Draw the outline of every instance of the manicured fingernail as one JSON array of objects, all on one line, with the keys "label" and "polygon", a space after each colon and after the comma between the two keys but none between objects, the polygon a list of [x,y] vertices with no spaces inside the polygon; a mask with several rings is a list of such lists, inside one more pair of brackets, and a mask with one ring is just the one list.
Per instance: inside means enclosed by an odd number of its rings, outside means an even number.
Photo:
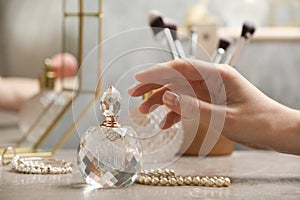
[{"label": "manicured fingernail", "polygon": [[143,75],[144,71],[141,71],[139,72],[134,75],[135,79],[139,81]]},{"label": "manicured fingernail", "polygon": [[163,102],[168,105],[174,107],[176,107],[178,105],[179,101],[179,95],[176,94],[170,91],[166,91],[163,96]]},{"label": "manicured fingernail", "polygon": [[148,114],[148,111],[146,106],[143,102],[139,107],[139,111],[143,114]]},{"label": "manicured fingernail", "polygon": [[131,96],[132,95],[134,91],[133,88],[134,87],[130,87],[128,90],[128,92]]},{"label": "manicured fingernail", "polygon": [[159,124],[159,128],[163,130],[165,129],[166,118],[164,118]]},{"label": "manicured fingernail", "polygon": [[128,93],[131,95],[133,95],[137,88],[137,84],[139,83],[137,83],[133,85],[128,89]]}]

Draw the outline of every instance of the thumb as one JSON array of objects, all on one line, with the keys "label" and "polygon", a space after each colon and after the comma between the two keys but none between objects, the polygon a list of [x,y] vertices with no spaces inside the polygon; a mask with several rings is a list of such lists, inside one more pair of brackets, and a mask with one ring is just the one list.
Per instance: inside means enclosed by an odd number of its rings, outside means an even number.
[{"label": "thumb", "polygon": [[169,108],[169,109],[182,116],[183,118],[188,119],[200,119],[200,113],[201,115],[201,122],[204,122],[209,123],[212,111],[214,106],[211,104],[193,97],[186,95],[180,94],[176,94],[170,91],[166,91],[163,95],[162,100],[163,100],[163,104]]}]

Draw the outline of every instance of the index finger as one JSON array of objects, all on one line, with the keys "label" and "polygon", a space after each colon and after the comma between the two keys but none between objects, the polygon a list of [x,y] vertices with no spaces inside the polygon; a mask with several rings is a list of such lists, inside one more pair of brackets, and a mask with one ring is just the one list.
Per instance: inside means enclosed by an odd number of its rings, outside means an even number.
[{"label": "index finger", "polygon": [[203,61],[190,59],[189,60],[185,59],[175,60],[155,65],[149,69],[142,71],[136,74],[135,77],[139,82],[146,83],[155,83],[163,85],[172,82],[177,81],[183,78],[189,81],[202,80],[206,80],[212,73],[216,72],[216,68],[214,64]]}]

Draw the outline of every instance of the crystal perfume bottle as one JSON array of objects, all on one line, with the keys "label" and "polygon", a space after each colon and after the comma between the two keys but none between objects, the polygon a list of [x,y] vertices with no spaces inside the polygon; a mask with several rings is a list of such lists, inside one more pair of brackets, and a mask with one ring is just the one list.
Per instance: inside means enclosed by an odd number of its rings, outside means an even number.
[{"label": "crystal perfume bottle", "polygon": [[130,127],[123,127],[116,121],[120,111],[121,96],[119,92],[111,85],[104,93],[100,101],[100,108],[105,118],[103,123],[99,126],[89,128],[82,137],[78,148],[77,163],[82,176],[89,185],[98,188],[110,188],[126,186],[132,185],[137,177],[137,173],[141,170],[142,164],[142,150],[140,142],[136,137],[135,131]]},{"label": "crystal perfume bottle", "polygon": [[[173,161],[180,156],[180,151],[183,143],[184,137],[183,127],[181,122],[175,124],[171,127],[165,130],[161,130],[159,125],[169,111],[165,106],[159,106],[158,108],[146,115],[140,113],[137,108],[130,111],[129,115],[129,119],[127,122],[138,134],[143,150],[143,155],[144,169],[149,169],[155,167],[159,167],[161,168]],[[151,94],[151,92],[144,95],[142,99],[147,99]]]},{"label": "crystal perfume bottle", "polygon": [[70,99],[65,93],[54,91],[56,76],[54,70],[51,65],[50,59],[46,59],[44,65],[45,63],[45,69],[43,74],[39,77],[40,85],[40,92],[36,95],[27,101],[22,107],[19,112],[20,119],[19,122],[19,127],[23,135],[22,139],[19,142],[23,147],[26,142],[26,146],[31,145],[42,135],[68,102]]}]

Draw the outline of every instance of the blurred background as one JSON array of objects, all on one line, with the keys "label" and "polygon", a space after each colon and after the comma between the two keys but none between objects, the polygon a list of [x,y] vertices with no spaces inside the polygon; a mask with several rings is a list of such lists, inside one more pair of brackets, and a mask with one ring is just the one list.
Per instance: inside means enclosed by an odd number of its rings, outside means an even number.
[{"label": "blurred background", "polygon": [[[132,0],[128,1],[112,0],[103,0],[103,40],[107,39],[121,32],[137,28],[148,27],[148,12],[152,9],[159,9],[164,15],[175,19],[182,31],[190,19],[191,12],[196,13],[196,19],[213,19],[217,22],[218,30],[222,35],[236,38],[240,32],[242,23],[246,20],[253,21],[258,27],[258,33],[243,51],[236,64],[237,70],[262,91],[272,98],[290,107],[300,109],[300,64],[300,33],[299,29],[300,21],[300,0],[228,0],[224,1],[214,0],[151,0]],[[20,77],[37,78],[42,71],[42,65],[44,58],[52,56],[62,50],[62,0],[0,0],[0,76],[5,77]],[[14,125],[18,119],[17,113],[13,112],[1,111],[0,118],[0,124],[11,124],[11,126],[1,126],[0,131],[13,132],[17,129]],[[76,50],[78,33],[71,25],[67,29],[67,36],[68,50],[76,56],[79,54]],[[140,40],[147,40],[148,35],[143,35],[133,40],[126,40],[114,45],[129,46]],[[86,0],[86,4],[92,9],[96,1],[91,0]],[[119,46],[110,46],[102,50],[107,53]]]},{"label": "blurred background", "polygon": [[[300,13],[299,0],[287,0],[283,1],[275,0],[234,0],[220,1],[216,0],[206,1],[187,0],[183,1],[179,0],[166,0],[162,1],[158,0],[149,1],[145,0],[131,0],[130,2],[114,0],[103,1],[103,38],[105,39],[121,32],[136,28],[148,27],[148,12],[152,9],[158,9],[167,16],[175,19],[180,26],[184,26],[186,21],[187,12],[194,6],[202,2],[207,2],[208,13],[216,17],[221,27],[234,27],[241,28],[242,21],[247,20],[254,21],[259,27],[268,26],[299,26]],[[62,7],[61,0],[24,0],[20,1],[16,0],[0,0],[0,72],[1,76],[19,76],[36,78],[41,72],[43,59],[61,51],[61,29]],[[291,38],[291,40],[279,41],[257,41],[253,40],[243,52],[236,65],[238,70],[254,84],[270,96],[282,103],[295,108],[300,108],[300,96],[298,91],[300,69],[299,64],[300,58],[298,54],[300,46],[300,43]],[[76,46],[75,42],[77,33],[71,30],[68,32],[68,44]],[[123,45],[130,45],[125,40]],[[94,4],[91,0],[87,3]],[[143,38],[135,38],[139,40]]]}]

